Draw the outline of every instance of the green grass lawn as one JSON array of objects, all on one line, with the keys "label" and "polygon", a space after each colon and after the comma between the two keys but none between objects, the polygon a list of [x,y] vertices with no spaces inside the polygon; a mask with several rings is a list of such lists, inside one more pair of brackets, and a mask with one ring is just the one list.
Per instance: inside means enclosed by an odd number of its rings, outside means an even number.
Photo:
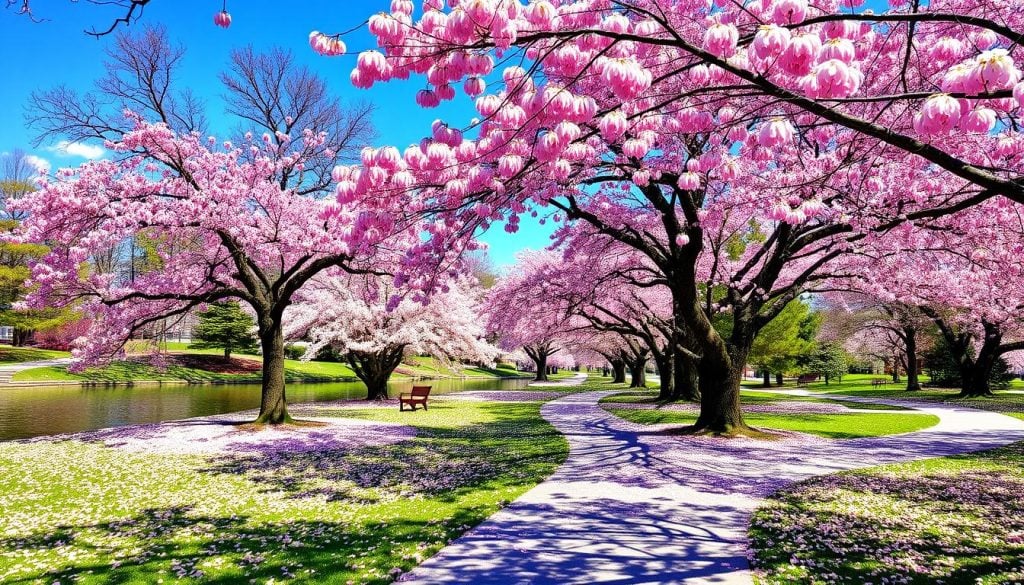
[{"label": "green grass lawn", "polygon": [[[835,399],[795,395],[741,390],[741,404],[766,404],[779,403],[785,401],[797,401],[819,403],[829,403],[838,404],[851,408],[866,410],[911,410],[903,407],[874,403],[864,403]],[[628,391],[601,399],[599,403],[636,404],[667,404],[658,400],[656,392],[632,389]]]},{"label": "green grass lawn", "polygon": [[0,345],[0,364],[19,363],[24,362],[45,360],[70,357],[71,353],[67,352],[50,350],[28,347],[15,347],[7,345]]},{"label": "green grass lawn", "polygon": [[430,410],[410,416],[391,409],[337,410],[326,415],[388,420],[416,425],[418,437],[398,444],[300,453],[199,455],[134,454],[72,440],[55,443],[0,443],[0,583],[157,583],[162,582],[271,583],[387,583],[548,476],[567,455],[567,441],[539,416],[539,403],[437,402]]},{"label": "green grass lawn", "polygon": [[1019,583],[1024,577],[1024,442],[985,452],[867,469],[810,479],[778,493],[754,515],[750,531],[754,567],[762,584],[825,583],[860,585],[865,583],[952,584],[974,584]]},{"label": "green grass lawn", "polygon": [[[910,432],[933,426],[939,422],[938,416],[925,414],[867,413],[819,414],[791,414],[745,413],[744,418],[749,426],[803,432],[829,438],[852,438],[877,436]],[[609,408],[610,412],[625,419],[642,424],[693,424],[697,417],[696,413],[660,410],[645,410],[622,408]]]},{"label": "green grass lawn", "polygon": [[927,402],[939,402],[1010,414],[1017,412],[1024,412],[1024,394],[1003,392],[998,390],[994,391],[994,395],[989,397],[958,398],[959,389],[926,388],[920,391],[908,392],[900,387],[891,386],[885,389],[873,388],[870,384],[870,379],[877,376],[863,375],[851,375],[844,378],[842,383],[834,383],[828,386],[813,384],[807,388],[811,391],[871,398],[885,398]]}]

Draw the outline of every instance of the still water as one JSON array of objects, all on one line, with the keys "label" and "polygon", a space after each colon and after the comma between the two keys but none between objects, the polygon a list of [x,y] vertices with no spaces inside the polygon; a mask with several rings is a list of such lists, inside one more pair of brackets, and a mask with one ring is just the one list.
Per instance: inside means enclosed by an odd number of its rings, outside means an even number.
[{"label": "still water", "polygon": [[[83,388],[75,386],[0,388],[0,440],[6,440],[84,431],[110,427],[213,415],[258,408],[260,400],[260,385],[179,385]],[[359,381],[317,384],[293,384],[286,387],[289,403],[365,398],[366,388]],[[529,379],[445,380],[416,381],[420,385],[432,385],[432,393],[440,394],[468,390],[507,390],[525,386]],[[390,385],[391,396],[408,389],[413,382],[401,381]]]}]

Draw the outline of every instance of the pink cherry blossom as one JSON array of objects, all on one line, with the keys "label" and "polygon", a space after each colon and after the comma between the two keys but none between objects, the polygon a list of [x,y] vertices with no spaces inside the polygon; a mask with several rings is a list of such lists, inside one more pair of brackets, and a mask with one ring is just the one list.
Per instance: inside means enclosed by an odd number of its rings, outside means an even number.
[{"label": "pink cherry blossom", "polygon": [[736,50],[739,34],[737,30],[733,25],[720,24],[714,24],[707,29],[704,40],[704,48],[714,55],[727,57],[732,55]]},{"label": "pink cherry blossom", "polygon": [[950,132],[960,121],[962,108],[960,102],[947,94],[937,94],[928,98],[922,107],[915,127],[923,134],[941,134]]},{"label": "pink cherry blossom", "polygon": [[224,28],[230,27],[232,21],[232,17],[226,10],[222,10],[222,11],[215,13],[213,20],[215,25]]},{"label": "pink cherry blossom", "polygon": [[775,117],[762,124],[757,136],[758,144],[769,148],[792,142],[794,134],[794,130],[789,121],[783,118]]}]

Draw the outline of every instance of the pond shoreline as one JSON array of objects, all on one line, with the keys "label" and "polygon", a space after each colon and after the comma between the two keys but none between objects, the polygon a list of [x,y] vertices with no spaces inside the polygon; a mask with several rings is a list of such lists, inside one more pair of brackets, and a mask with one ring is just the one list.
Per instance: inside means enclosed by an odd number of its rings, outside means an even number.
[{"label": "pond shoreline", "polygon": [[[7,388],[18,388],[62,386],[88,388],[128,388],[138,386],[211,386],[260,384],[263,380],[259,377],[226,380],[201,380],[197,381],[181,380],[140,380],[118,381],[62,380],[33,380],[0,382],[0,391]],[[494,380],[527,379],[534,375],[499,376],[404,376],[392,378],[391,382],[434,380]],[[286,385],[305,384],[318,384],[342,382],[360,382],[359,377],[346,376],[342,377],[304,377],[300,380],[286,381]]]}]

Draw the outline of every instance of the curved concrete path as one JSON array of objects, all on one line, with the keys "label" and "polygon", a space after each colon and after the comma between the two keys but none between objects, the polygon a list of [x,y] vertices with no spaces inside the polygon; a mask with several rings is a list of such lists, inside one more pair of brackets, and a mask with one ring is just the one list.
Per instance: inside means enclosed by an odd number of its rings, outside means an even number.
[{"label": "curved concrete path", "polygon": [[668,436],[654,433],[659,428],[637,425],[614,416],[597,405],[600,398],[620,391],[572,394],[545,404],[541,414],[566,436],[571,446],[569,458],[553,475],[406,575],[402,582],[429,584],[455,583],[492,584],[662,584],[675,583],[698,584],[752,583],[746,556],[746,533],[751,513],[766,496],[792,482],[816,475],[865,466],[981,450],[1024,440],[1024,421],[996,413],[938,405],[876,399],[862,401],[908,406],[939,416],[940,424],[918,432],[884,437],[835,441],[800,435],[777,441]]}]

